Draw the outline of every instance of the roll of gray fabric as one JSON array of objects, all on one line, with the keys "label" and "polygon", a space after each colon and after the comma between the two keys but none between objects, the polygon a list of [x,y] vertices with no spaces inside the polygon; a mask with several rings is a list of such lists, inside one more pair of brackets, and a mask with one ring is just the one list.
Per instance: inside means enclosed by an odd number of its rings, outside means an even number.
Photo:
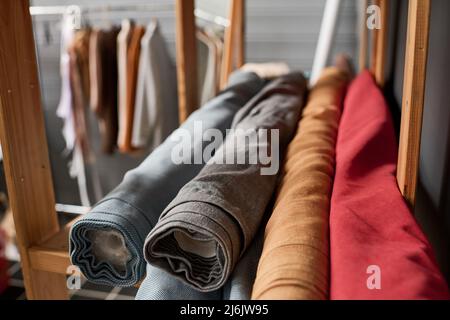
[{"label": "roll of gray fabric", "polygon": [[147,263],[146,275],[145,279],[141,284],[135,299],[138,300],[250,300],[253,284],[256,276],[256,272],[263,242],[263,232],[259,232],[252,243],[237,264],[231,276],[223,288],[209,292],[202,292],[196,289],[163,270]]},{"label": "roll of gray fabric", "polygon": [[223,288],[209,292],[202,292],[196,289],[161,269],[147,264],[147,270],[145,279],[141,284],[135,298],[137,300],[250,300],[253,286],[256,275],[257,268],[263,245],[265,225],[267,220],[273,208],[269,205],[266,211],[264,220],[256,236],[237,264],[232,274]]},{"label": "roll of gray fabric", "polygon": [[251,244],[237,264],[231,276],[223,288],[209,292],[202,292],[196,289],[161,269],[148,264],[145,280],[141,283],[135,300],[250,300],[253,286],[256,275],[257,268],[263,245],[264,231],[265,222],[260,228],[255,238]]},{"label": "roll of gray fabric", "polygon": [[[146,260],[155,266],[159,267],[202,292],[215,291],[225,284],[241,256],[253,239],[261,223],[266,207],[270,200],[276,184],[278,169],[274,163],[280,163],[279,155],[283,154],[294,133],[303,104],[306,87],[306,81],[301,73],[290,73],[271,82],[243,108],[236,114],[232,127],[235,131],[230,132],[225,142],[195,178],[184,186],[172,202],[165,209],[156,225],[147,237],[144,250]],[[262,160],[261,150],[271,152],[270,164]],[[264,129],[268,129],[270,138],[264,139]],[[250,132],[255,132],[256,138],[249,136]]]},{"label": "roll of gray fabric", "polygon": [[[87,214],[73,225],[70,234],[70,252],[72,263],[79,267],[88,280],[97,283],[118,286],[132,286],[144,277],[146,265],[143,254],[143,248],[145,237],[153,228],[163,210],[176,195],[180,188],[195,176],[203,167],[205,163],[189,164],[176,164],[173,160],[172,150],[179,143],[170,137],[182,132],[189,133],[193,137],[190,149],[193,158],[198,153],[202,153],[204,147],[210,143],[200,135],[208,129],[217,129],[224,134],[226,129],[230,128],[234,114],[264,87],[264,81],[255,74],[239,71],[231,75],[227,89],[194,113],[156,149],[152,152],[142,164],[125,175],[123,181]],[[194,130],[197,123],[201,123],[203,131],[195,135]]]}]

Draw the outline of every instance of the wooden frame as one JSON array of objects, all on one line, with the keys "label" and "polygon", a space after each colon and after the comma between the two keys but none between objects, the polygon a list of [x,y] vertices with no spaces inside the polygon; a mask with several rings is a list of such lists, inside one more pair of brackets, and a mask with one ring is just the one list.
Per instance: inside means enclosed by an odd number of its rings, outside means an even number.
[{"label": "wooden frame", "polygon": [[241,67],[244,63],[245,56],[244,39],[244,24],[245,2],[244,0],[231,0],[230,7],[229,18],[230,24],[227,28],[225,33],[224,54],[224,60],[220,87],[223,89],[226,85],[230,74],[235,67]]},{"label": "wooden frame", "polygon": [[64,275],[35,268],[33,258],[30,254],[30,249],[38,245],[59,231],[59,227],[55,210],[55,201],[41,101],[35,46],[28,0],[10,0],[1,2],[0,17],[0,80],[0,134],[4,157],[4,166],[11,208],[13,212],[27,297],[33,299],[68,298]]},{"label": "wooden frame", "polygon": [[[385,71],[389,25],[389,0],[374,0],[372,4],[378,6],[380,9],[380,29],[375,29],[372,31],[371,54],[371,62],[370,71],[374,76],[379,86],[383,88],[385,81]],[[367,14],[366,9],[369,4],[369,0],[364,0],[364,4],[363,6],[364,10],[360,34],[360,45],[358,61],[359,61],[359,71],[366,69],[366,65],[368,49],[369,32],[366,23]]]},{"label": "wooden frame", "polygon": [[359,55],[358,59],[359,71],[361,72],[366,69],[367,65],[368,40],[368,33],[369,35],[368,29],[366,23],[366,9],[368,6],[368,0],[362,0],[363,2],[363,11],[361,23],[360,27],[359,50]]},{"label": "wooden frame", "polygon": [[[40,94],[34,41],[28,0],[2,0],[0,6],[0,97],[0,135],[4,156],[4,164],[10,201],[16,227],[27,297],[31,299],[68,299],[65,277],[67,268],[70,264],[68,248],[68,232],[71,225],[59,228],[55,211],[55,202]],[[425,82],[430,8],[430,0],[410,0],[408,18],[408,30],[405,69],[403,108],[398,166],[398,181],[400,189],[410,205],[414,205],[418,165]],[[185,119],[196,106],[196,94],[195,48],[193,26],[193,0],[177,0],[177,41],[178,81],[180,97],[181,118]],[[239,31],[237,37],[243,49],[243,10],[239,17],[230,19],[241,26],[232,28]],[[385,58],[378,56],[386,50],[376,50],[373,58],[380,75]],[[241,9],[231,11],[235,13],[243,9],[243,0],[233,0],[233,6]],[[243,53],[238,60],[238,64],[243,62]],[[235,40],[229,41],[230,46],[235,46]],[[382,38],[387,36],[387,32],[382,32]]]},{"label": "wooden frame", "polygon": [[385,69],[387,50],[388,29],[389,29],[388,13],[389,5],[389,0],[376,0],[375,4],[379,6],[380,10],[380,20],[381,28],[374,30],[373,39],[372,52],[372,66],[371,70],[379,86],[383,88],[385,81]]},{"label": "wooden frame", "polygon": [[429,31],[429,23],[431,7],[431,0],[410,0],[408,12],[407,41],[406,46],[404,79],[402,109],[399,150],[397,170],[397,179],[399,187],[409,206],[413,208],[415,203],[419,166],[420,148],[424,103],[426,73],[428,49]]},{"label": "wooden frame", "polygon": [[194,10],[195,4],[195,0],[176,0],[176,52],[178,85],[179,109],[179,119],[180,123],[184,122],[187,118],[198,106],[198,88],[197,65],[196,32]]},{"label": "wooden frame", "polygon": [[[178,96],[179,100],[179,117],[180,123],[184,122],[191,113],[197,109],[198,105],[198,88],[197,59],[196,40],[195,31],[194,0],[176,0],[176,20],[177,38],[176,42],[177,56]],[[230,5],[229,18],[230,24],[227,28],[225,33],[224,50],[224,61],[221,72],[220,87],[224,88],[228,80],[228,76],[232,72],[234,68],[242,66],[245,59],[244,37],[245,27],[244,22],[245,4],[245,0],[230,0]]]}]

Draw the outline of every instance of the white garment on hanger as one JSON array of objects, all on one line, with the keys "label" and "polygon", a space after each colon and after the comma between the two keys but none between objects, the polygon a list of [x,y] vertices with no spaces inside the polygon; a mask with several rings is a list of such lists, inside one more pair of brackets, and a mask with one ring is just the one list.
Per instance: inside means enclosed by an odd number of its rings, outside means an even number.
[{"label": "white garment on hanger", "polygon": [[157,22],[154,21],[147,26],[146,32],[141,40],[141,49],[137,82],[133,129],[132,136],[132,147],[141,148],[147,147],[151,150],[155,148],[161,144],[173,130],[177,128],[179,123],[178,116],[177,86],[176,69],[171,59],[162,36]]},{"label": "white garment on hanger", "polygon": [[65,15],[62,20],[61,27],[61,36],[60,59],[61,90],[60,101],[56,113],[63,121],[63,126],[62,133],[66,143],[66,150],[70,151],[74,149],[76,137],[74,119],[72,107],[72,97],[70,83],[70,69],[69,65],[70,59],[68,52],[68,48],[72,42],[74,37],[74,32],[71,17]]},{"label": "white garment on hanger", "polygon": [[64,15],[61,24],[61,37],[60,60],[61,90],[60,101],[56,113],[63,121],[63,125],[62,134],[66,143],[66,152],[72,151],[72,159],[69,165],[69,174],[72,178],[76,178],[78,186],[82,206],[90,206],[90,201],[89,201],[84,161],[81,149],[77,146],[76,141],[75,125],[74,118],[72,100],[72,94],[70,82],[70,58],[68,50],[74,39],[75,32],[73,28],[73,21],[71,15]]},{"label": "white garment on hanger", "polygon": [[216,96],[216,88],[217,56],[217,48],[215,44],[206,33],[200,30],[197,30],[196,35],[197,39],[201,42],[207,47],[208,51],[206,70],[202,86],[200,105],[205,105],[208,101]]}]

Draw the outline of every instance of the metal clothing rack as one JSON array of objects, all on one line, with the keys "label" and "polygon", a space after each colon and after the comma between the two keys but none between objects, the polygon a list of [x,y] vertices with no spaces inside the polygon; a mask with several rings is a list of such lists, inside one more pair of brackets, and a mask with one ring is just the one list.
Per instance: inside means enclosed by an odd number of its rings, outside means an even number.
[{"label": "metal clothing rack", "polygon": [[[174,5],[168,4],[156,4],[152,5],[125,5],[121,6],[115,5],[89,6],[84,6],[82,7],[77,5],[63,6],[30,6],[30,12],[31,16],[56,15],[63,15],[77,12],[81,15],[100,13],[115,11],[140,11],[145,10],[150,12],[161,11],[173,12],[174,8]],[[208,12],[198,8],[195,8],[194,13],[196,18],[227,28],[230,24],[229,19],[216,15],[211,14]]]},{"label": "metal clothing rack", "polygon": [[[70,264],[68,244],[69,224],[60,229],[55,211],[55,201],[42,108],[31,17],[28,0],[2,0],[0,6],[0,99],[0,135],[4,156],[4,165],[11,207],[13,212],[27,297],[29,299],[67,299],[66,273]],[[402,113],[397,178],[399,187],[410,207],[414,206],[415,199],[424,98],[430,11],[430,0],[409,0],[409,4]],[[197,89],[194,0],[176,0],[177,63],[180,116],[182,121],[197,107]],[[225,41],[225,56],[227,73],[244,63],[244,0],[231,0],[229,25],[226,30]],[[384,83],[387,49],[387,32],[388,0],[375,0],[381,9],[382,27],[373,34],[370,69],[381,87]],[[360,57],[367,57],[367,37],[361,37],[362,43]]]}]

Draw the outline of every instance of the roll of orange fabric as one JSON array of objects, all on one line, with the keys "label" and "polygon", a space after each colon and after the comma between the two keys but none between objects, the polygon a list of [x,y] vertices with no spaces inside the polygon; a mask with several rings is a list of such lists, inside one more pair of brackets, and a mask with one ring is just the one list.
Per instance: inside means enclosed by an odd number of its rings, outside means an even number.
[{"label": "roll of orange fabric", "polygon": [[329,291],[329,209],[335,161],[335,146],[343,99],[348,81],[348,74],[336,68],[329,68],[324,70],[321,77],[310,93],[307,104],[304,108],[297,132],[290,144],[286,155],[282,178],[278,191],[273,213],[266,227],[263,251],[259,262],[256,279],[253,288],[252,299],[327,299]]}]

